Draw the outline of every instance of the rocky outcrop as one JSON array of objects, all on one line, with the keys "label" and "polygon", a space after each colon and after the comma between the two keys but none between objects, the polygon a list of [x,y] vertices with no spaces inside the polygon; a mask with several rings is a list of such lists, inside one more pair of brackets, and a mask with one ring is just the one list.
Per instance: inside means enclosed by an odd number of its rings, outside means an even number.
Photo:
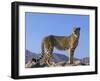
[{"label": "rocky outcrop", "polygon": [[[63,54],[61,54],[53,53],[51,59],[50,58],[51,64],[51,66],[49,66],[49,67],[63,66],[78,66],[85,65],[89,65],[89,57],[86,57],[82,59],[74,58],[74,60],[73,64],[71,64],[67,63],[68,59],[68,57]],[[26,49],[25,62],[25,67],[27,68],[31,68],[44,67],[48,67],[48,66],[46,65],[40,65],[38,61],[35,60],[40,58],[40,54],[32,53],[27,50]]]}]

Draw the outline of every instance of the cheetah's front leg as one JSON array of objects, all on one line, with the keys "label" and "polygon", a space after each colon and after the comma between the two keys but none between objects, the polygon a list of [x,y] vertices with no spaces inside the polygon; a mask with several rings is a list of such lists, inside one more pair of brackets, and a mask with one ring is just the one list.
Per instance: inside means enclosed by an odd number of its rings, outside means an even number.
[{"label": "cheetah's front leg", "polygon": [[69,56],[67,64],[68,63],[69,64],[73,64],[74,53],[74,49],[69,49]]}]

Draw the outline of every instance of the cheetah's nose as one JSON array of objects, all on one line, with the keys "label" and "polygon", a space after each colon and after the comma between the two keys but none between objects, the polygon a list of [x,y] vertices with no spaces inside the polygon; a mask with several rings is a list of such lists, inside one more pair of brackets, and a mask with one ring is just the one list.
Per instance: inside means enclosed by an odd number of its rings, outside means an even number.
[{"label": "cheetah's nose", "polygon": [[80,30],[80,26],[79,28],[76,29]]}]

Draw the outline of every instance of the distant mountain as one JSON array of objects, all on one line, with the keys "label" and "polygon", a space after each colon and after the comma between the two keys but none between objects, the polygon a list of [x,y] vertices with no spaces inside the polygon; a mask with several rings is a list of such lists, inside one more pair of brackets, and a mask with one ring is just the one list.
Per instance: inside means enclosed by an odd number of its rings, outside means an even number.
[{"label": "distant mountain", "polygon": [[[50,60],[55,62],[64,61],[68,59],[68,57],[62,54],[54,53],[53,52],[51,59]],[[40,55],[40,54],[33,53],[27,50],[25,52],[25,63],[26,63],[32,59],[34,57],[38,59],[39,59]]]},{"label": "distant mountain", "polygon": [[51,61],[57,62],[64,61],[68,59],[68,57],[62,54],[57,53],[53,53],[51,59]]},{"label": "distant mountain", "polygon": [[90,61],[89,57],[84,57],[86,58],[81,59],[81,63],[87,65],[89,65]]},{"label": "distant mountain", "polygon": [[25,50],[25,63],[26,63],[32,59],[33,57],[38,58],[39,58],[39,54],[33,53],[28,50]]}]

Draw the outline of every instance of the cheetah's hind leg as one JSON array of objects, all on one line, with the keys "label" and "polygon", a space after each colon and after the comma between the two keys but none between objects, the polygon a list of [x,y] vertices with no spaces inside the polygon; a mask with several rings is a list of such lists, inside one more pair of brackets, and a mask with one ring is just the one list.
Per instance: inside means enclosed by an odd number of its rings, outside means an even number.
[{"label": "cheetah's hind leg", "polygon": [[50,62],[50,58],[52,57],[52,50],[48,50],[50,51],[47,51],[46,55],[45,59],[46,57],[46,63],[49,67],[53,64]]}]

